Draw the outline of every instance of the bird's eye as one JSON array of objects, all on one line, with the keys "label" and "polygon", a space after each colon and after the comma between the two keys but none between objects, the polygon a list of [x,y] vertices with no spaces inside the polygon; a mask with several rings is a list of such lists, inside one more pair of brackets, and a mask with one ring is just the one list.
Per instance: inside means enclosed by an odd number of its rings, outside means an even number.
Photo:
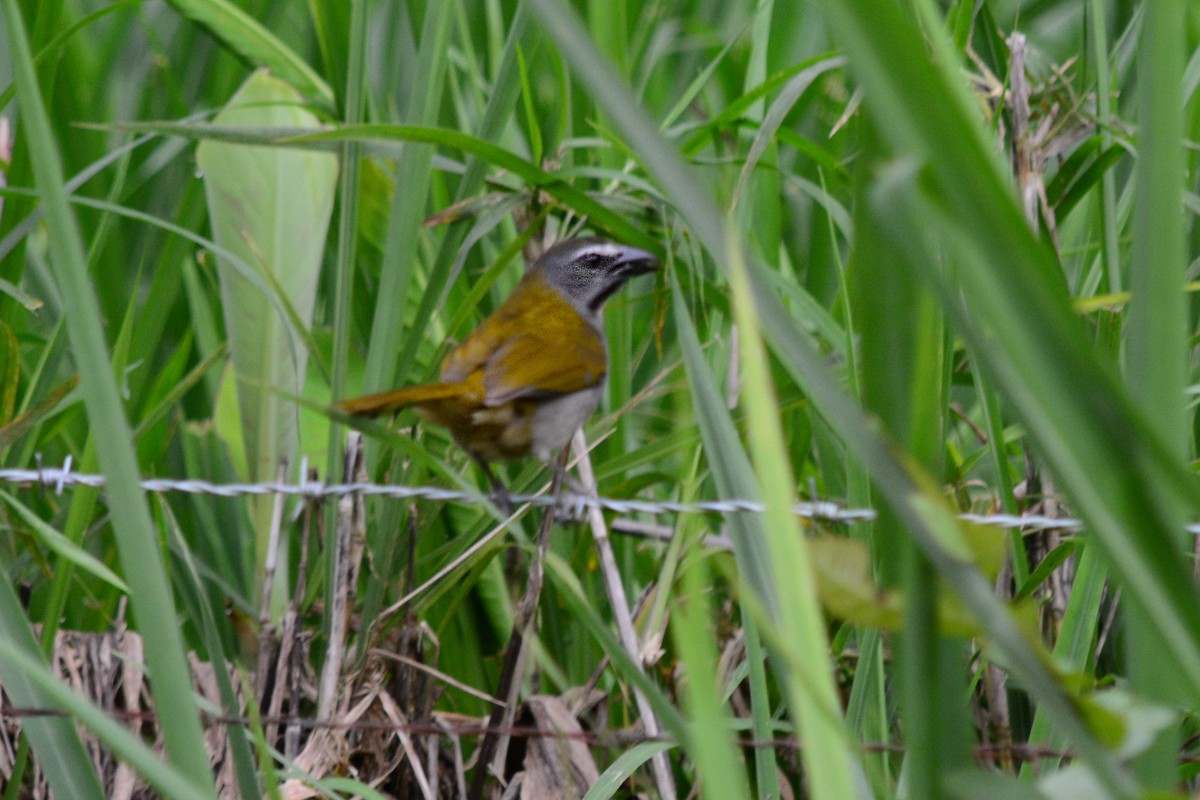
[{"label": "bird's eye", "polygon": [[600,254],[592,252],[584,254],[581,260],[584,266],[590,269],[598,269],[602,267],[606,261],[605,257]]}]

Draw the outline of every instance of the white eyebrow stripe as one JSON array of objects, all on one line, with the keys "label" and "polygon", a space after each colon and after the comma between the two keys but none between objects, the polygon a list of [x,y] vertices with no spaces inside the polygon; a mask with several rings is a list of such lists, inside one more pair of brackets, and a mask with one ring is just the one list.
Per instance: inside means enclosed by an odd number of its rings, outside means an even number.
[{"label": "white eyebrow stripe", "polygon": [[609,257],[615,256],[619,254],[621,250],[620,246],[609,242],[600,242],[602,243],[591,244],[580,251],[579,255],[594,254]]}]

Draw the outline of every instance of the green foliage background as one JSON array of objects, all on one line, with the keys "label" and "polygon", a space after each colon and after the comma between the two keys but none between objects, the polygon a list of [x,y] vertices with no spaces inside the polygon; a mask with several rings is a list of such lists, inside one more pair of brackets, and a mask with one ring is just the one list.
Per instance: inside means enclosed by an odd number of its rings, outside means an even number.
[{"label": "green foliage background", "polygon": [[[0,225],[0,468],[63,463],[107,475],[108,489],[55,493],[0,487],[0,677],[14,706],[65,708],[166,797],[213,793],[186,657],[234,662],[241,646],[226,607],[257,618],[272,502],[143,494],[137,476],[261,481],[279,456],[339,479],[344,426],[321,412],[331,399],[430,378],[446,348],[494,308],[520,276],[527,244],[590,231],[657,250],[666,267],[609,304],[610,385],[587,434],[601,495],[679,500],[744,497],[763,500],[766,514],[641,517],[670,531],[672,541],[614,539],[625,597],[647,599],[635,621],[643,638],[663,643],[647,681],[619,648],[592,540],[580,525],[555,532],[537,629],[536,691],[558,695],[599,675],[612,724],[635,724],[634,684],[647,693],[674,746],[666,750],[678,795],[858,797],[1134,797],[1195,791],[1195,710],[1200,704],[1200,605],[1185,522],[1200,519],[1195,479],[1196,142],[1200,141],[1200,32],[1195,5],[1177,0],[860,0],[856,2],[441,0],[437,2],[3,0],[6,176]],[[365,621],[454,564],[405,608],[439,639],[436,668],[478,691],[493,692],[537,522],[531,515],[469,554],[496,520],[482,507],[375,500],[369,506],[366,554],[352,613]],[[145,638],[166,760],[60,684],[44,663],[56,630],[108,631],[120,619]],[[474,488],[485,484],[444,433],[401,418],[402,433],[371,426],[367,468],[374,480]],[[104,796],[73,725],[52,717],[24,719],[28,748],[60,797]],[[298,613],[318,642],[328,634],[330,563],[318,535],[295,523],[268,608],[284,611],[307,536],[309,580]],[[595,747],[605,778],[588,797],[670,793],[648,766],[653,747]],[[1086,530],[1047,534],[965,526],[957,513],[998,511],[1075,515]],[[880,512],[873,523],[801,525],[789,507],[809,493]],[[281,777],[252,734],[236,734],[240,792],[272,791]],[[247,83],[275,93],[241,117],[218,114]],[[482,716],[486,703],[446,685],[438,709]],[[508,466],[513,491],[536,491],[547,477],[540,464]],[[362,654],[403,620],[354,630],[351,651]],[[279,166],[239,190],[248,151]],[[705,544],[715,532],[731,538],[731,553]]]}]

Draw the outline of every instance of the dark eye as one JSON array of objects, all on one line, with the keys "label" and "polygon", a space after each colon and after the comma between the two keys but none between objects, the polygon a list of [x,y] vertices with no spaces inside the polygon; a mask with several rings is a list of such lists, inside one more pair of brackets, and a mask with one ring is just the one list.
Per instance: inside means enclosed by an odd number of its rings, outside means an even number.
[{"label": "dark eye", "polygon": [[600,269],[606,262],[605,257],[597,253],[588,253],[583,255],[581,260],[584,266],[590,269]]}]

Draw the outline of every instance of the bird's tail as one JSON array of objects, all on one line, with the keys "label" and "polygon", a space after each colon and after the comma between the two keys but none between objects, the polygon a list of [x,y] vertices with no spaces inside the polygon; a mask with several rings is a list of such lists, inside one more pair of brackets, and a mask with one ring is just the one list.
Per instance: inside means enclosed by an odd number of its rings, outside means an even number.
[{"label": "bird's tail", "polygon": [[452,383],[433,383],[407,387],[341,401],[336,407],[352,415],[372,417],[393,413],[405,407],[418,406],[431,402],[455,397],[461,394],[461,385]]}]

